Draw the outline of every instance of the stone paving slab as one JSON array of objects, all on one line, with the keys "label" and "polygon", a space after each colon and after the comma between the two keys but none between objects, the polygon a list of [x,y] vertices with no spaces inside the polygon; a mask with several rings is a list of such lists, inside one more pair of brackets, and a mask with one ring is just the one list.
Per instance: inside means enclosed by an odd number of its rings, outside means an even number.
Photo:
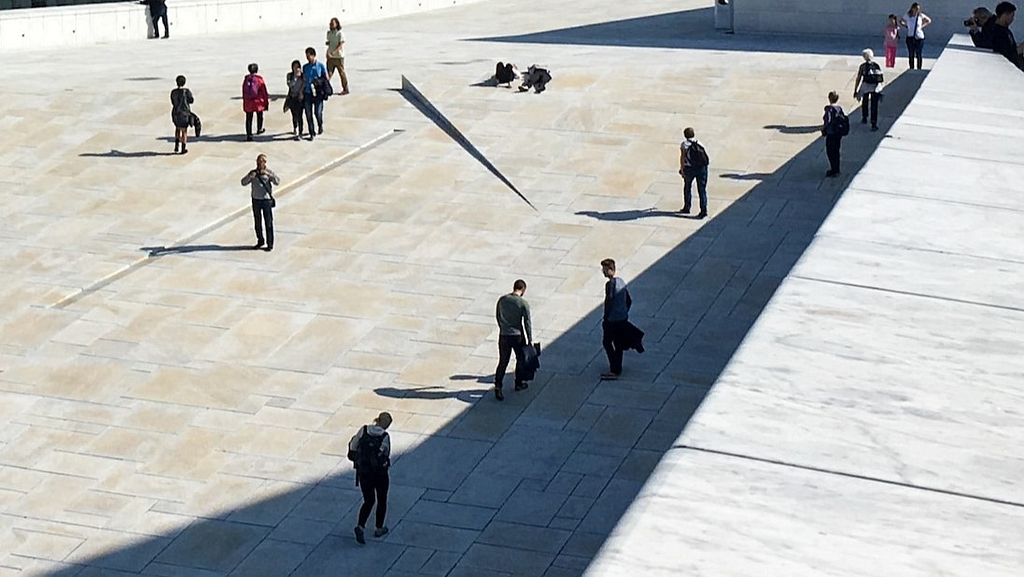
[{"label": "stone paving slab", "polygon": [[[288,122],[272,102],[266,140],[244,143],[238,87],[247,62],[258,61],[274,95],[280,93],[288,63],[323,35],[317,30],[83,48],[72,75],[50,53],[0,57],[5,72],[18,79],[57,69],[48,84],[13,83],[0,107],[3,218],[0,239],[0,572],[53,575],[405,575],[579,575],[586,569],[849,182],[825,181],[822,145],[805,127],[816,124],[828,89],[848,93],[862,41],[724,37],[709,31],[704,2],[685,2],[667,17],[659,1],[550,3],[518,0],[346,27],[353,94],[327,103],[327,132],[313,144],[280,138]],[[392,411],[395,457],[387,537],[359,548],[350,534],[359,497],[345,453],[349,436],[381,410]],[[546,344],[543,370],[530,389],[497,404],[489,392],[495,354],[494,301],[519,276],[528,279],[538,339]],[[622,382],[597,384],[605,362],[600,346],[601,258],[615,256],[637,299],[632,318],[648,332],[648,353],[630,356]],[[249,218],[223,219],[247,205],[248,193],[237,181],[262,151],[283,180],[274,253],[224,249],[251,243]],[[713,155],[709,221],[679,218],[678,142],[682,126],[693,124]],[[626,48],[613,36],[603,45],[499,39],[505,33],[527,34],[649,15],[673,25],[618,30],[648,45]],[[187,73],[206,132],[183,157],[169,152],[167,94],[178,73]],[[539,210],[534,211],[395,91],[404,73]],[[556,80],[541,96],[479,86],[497,60],[549,63]],[[895,74],[881,124],[888,128],[920,80]],[[849,175],[868,158],[882,137],[857,131],[843,149]],[[403,132],[321,174],[319,170],[395,129]],[[185,250],[154,250],[192,237]]]}]

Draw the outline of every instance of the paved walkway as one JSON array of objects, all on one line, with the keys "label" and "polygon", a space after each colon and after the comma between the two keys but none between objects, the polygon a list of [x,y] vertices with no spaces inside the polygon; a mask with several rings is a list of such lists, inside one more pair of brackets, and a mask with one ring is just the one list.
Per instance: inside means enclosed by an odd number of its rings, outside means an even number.
[{"label": "paved walkway", "polygon": [[[244,143],[238,94],[246,63],[257,60],[274,93],[282,93],[284,71],[306,45],[321,45],[321,30],[97,47],[75,52],[0,57],[8,82],[0,109],[0,198],[4,207],[0,239],[0,574],[93,575],[579,575],[594,557],[807,245],[848,180],[822,180],[826,162],[815,129],[827,90],[850,94],[860,43],[715,36],[706,2],[682,2],[679,13],[660,15],[664,2],[494,2],[348,28],[352,94],[328,102],[326,133],[314,143],[289,141],[288,122],[274,101],[264,140]],[[350,534],[358,497],[344,453],[349,435],[381,410],[392,411],[395,451],[389,536],[359,548]],[[537,338],[547,345],[538,382],[499,405],[488,393],[495,355],[494,300],[520,276],[529,281]],[[647,331],[647,354],[626,358],[626,379],[612,384],[597,382],[605,362],[599,344],[600,258],[616,258],[636,300],[632,318]],[[274,253],[235,250],[254,241],[240,178],[261,151],[282,178]],[[694,125],[712,157],[711,220],[700,222],[679,216],[678,138],[683,126]],[[187,74],[206,133],[184,157],[171,155],[167,95],[178,73]],[[404,73],[537,208],[535,212],[396,91]],[[548,63],[556,79],[541,96],[478,85],[499,60]],[[844,148],[844,171],[853,175],[885,134],[861,132],[858,125]],[[922,77],[894,76],[881,123],[886,130]]]}]

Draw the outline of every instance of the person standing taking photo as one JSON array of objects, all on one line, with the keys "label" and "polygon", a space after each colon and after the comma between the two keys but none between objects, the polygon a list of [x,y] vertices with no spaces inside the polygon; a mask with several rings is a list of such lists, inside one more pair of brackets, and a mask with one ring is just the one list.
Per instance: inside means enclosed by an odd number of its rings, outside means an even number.
[{"label": "person standing taking photo", "polygon": [[[252,210],[257,241],[253,248],[258,249],[265,245],[264,250],[268,252],[274,249],[273,208],[276,204],[272,191],[273,186],[278,185],[280,181],[277,175],[267,167],[267,157],[263,154],[259,154],[256,159],[256,167],[248,172],[241,180],[242,186],[251,186]],[[266,238],[264,238],[263,228],[264,223],[266,228]]]}]

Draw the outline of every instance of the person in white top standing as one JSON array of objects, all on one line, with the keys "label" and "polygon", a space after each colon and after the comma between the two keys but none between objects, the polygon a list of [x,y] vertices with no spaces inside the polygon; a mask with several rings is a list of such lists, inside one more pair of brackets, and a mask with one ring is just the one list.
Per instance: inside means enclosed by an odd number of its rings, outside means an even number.
[{"label": "person in white top standing", "polygon": [[332,18],[329,23],[329,29],[326,34],[327,56],[326,66],[328,74],[328,81],[330,81],[335,70],[338,72],[342,87],[341,95],[345,95],[349,94],[349,89],[347,76],[344,67],[344,50],[345,38],[341,28],[340,21],[336,18]]},{"label": "person in white top standing", "polygon": [[899,24],[903,27],[907,28],[908,33],[906,41],[909,53],[909,68],[914,70],[915,58],[916,58],[917,69],[922,69],[922,53],[925,36],[924,29],[931,24],[932,20],[925,14],[921,11],[921,7],[919,3],[915,2],[910,5],[910,7],[905,18],[901,18]]}]

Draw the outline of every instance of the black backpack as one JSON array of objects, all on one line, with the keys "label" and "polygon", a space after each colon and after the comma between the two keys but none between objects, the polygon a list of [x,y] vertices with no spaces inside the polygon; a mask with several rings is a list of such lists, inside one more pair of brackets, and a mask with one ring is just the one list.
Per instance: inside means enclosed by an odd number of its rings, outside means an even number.
[{"label": "black backpack", "polygon": [[863,82],[873,84],[880,84],[884,82],[884,76],[880,67],[876,62],[865,62],[863,66],[862,77]]},{"label": "black backpack", "polygon": [[709,158],[705,148],[700,143],[693,141],[688,148],[686,154],[687,163],[690,167],[697,168],[701,168],[709,166]]},{"label": "black backpack", "polygon": [[348,459],[353,462],[357,471],[363,474],[372,474],[380,472],[384,470],[388,467],[388,459],[381,454],[381,446],[386,434],[378,436],[369,434],[366,426],[364,426],[356,450],[350,450],[348,453]]},{"label": "black backpack", "polygon": [[833,112],[825,131],[825,135],[830,135],[844,137],[850,134],[850,124],[849,119],[839,107],[834,107]]}]

